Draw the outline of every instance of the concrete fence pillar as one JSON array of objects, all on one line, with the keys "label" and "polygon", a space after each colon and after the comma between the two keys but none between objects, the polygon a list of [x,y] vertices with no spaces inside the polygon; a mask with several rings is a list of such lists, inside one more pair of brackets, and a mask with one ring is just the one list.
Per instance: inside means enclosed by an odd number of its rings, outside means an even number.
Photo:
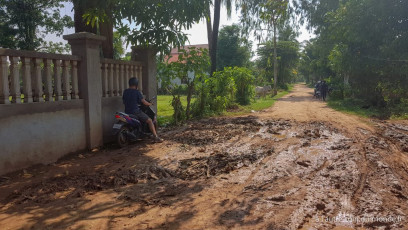
[{"label": "concrete fence pillar", "polygon": [[[142,78],[143,86],[142,84],[143,89],[141,89],[146,98],[150,99],[157,96],[157,65],[156,56],[157,52],[152,48],[132,47],[132,53],[131,57],[133,61],[143,62],[144,64],[142,68]],[[157,98],[153,101],[154,103],[153,109],[157,112]]]},{"label": "concrete fence pillar", "polygon": [[80,56],[82,59],[78,64],[78,79],[79,95],[81,99],[84,99],[85,107],[85,121],[87,148],[92,149],[103,145],[102,111],[102,86],[101,69],[100,46],[105,39],[105,37],[85,32],[78,33],[64,36],[62,37],[71,45],[72,51],[72,55]]}]

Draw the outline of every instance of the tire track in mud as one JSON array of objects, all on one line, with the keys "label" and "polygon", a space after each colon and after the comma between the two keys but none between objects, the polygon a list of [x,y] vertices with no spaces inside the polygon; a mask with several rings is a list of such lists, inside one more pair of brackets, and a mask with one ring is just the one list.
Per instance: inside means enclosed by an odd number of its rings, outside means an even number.
[{"label": "tire track in mud", "polygon": [[[383,202],[378,189],[371,186],[372,180],[376,179],[383,183],[394,176],[388,172],[388,178],[377,178],[369,172],[378,172],[377,162],[368,157],[371,146],[367,144],[372,142],[373,134],[369,131],[365,131],[360,134],[345,134],[327,124],[319,122],[299,122],[283,120],[262,120],[263,125],[258,132],[248,134],[249,138],[241,134],[237,139],[231,138],[232,141],[225,144],[220,152],[236,148],[240,142],[249,142],[250,137],[268,142],[272,142],[276,145],[275,152],[251,164],[249,172],[241,182],[228,188],[229,197],[241,197],[240,201],[233,201],[240,203],[247,203],[252,200],[257,200],[255,205],[258,209],[261,205],[273,204],[274,208],[264,209],[259,217],[265,221],[265,212],[273,212],[274,209],[284,213],[291,213],[293,217],[283,216],[271,225],[278,228],[289,229],[307,228],[311,226],[323,228],[346,227],[364,227],[369,228],[381,226],[388,228],[403,229],[401,224],[383,223],[377,222],[362,224],[344,221],[340,222],[316,223],[316,216],[332,218],[367,218],[377,215],[389,216],[398,214],[390,209],[379,207]],[[260,213],[253,210],[241,210],[251,217],[247,221],[253,220]],[[276,184],[284,181],[297,183],[290,188],[284,186],[280,189]],[[374,149],[378,148],[383,141],[374,136]],[[379,211],[372,214],[367,214],[368,206]],[[227,175],[243,168],[237,168],[223,174]],[[298,198],[303,193],[305,197],[303,201]],[[227,179],[224,185],[231,184]],[[204,148],[211,152],[211,147]],[[227,227],[233,227],[234,222]],[[233,203],[231,199],[226,203]],[[385,182],[384,187],[388,186]]]}]

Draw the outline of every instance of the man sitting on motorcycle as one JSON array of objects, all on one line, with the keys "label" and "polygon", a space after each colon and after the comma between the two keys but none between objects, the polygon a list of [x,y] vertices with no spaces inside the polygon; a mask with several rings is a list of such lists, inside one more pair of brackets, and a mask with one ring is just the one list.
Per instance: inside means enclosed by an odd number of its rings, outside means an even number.
[{"label": "man sitting on motorcycle", "polygon": [[158,137],[155,126],[154,125],[152,119],[149,118],[145,113],[140,110],[139,105],[143,104],[147,106],[151,106],[153,104],[151,103],[150,103],[144,99],[141,93],[138,89],[138,79],[134,77],[129,79],[129,88],[124,91],[122,99],[125,106],[125,113],[133,115],[139,120],[148,124],[150,130],[153,135],[154,140],[158,142],[162,142],[162,139]]}]

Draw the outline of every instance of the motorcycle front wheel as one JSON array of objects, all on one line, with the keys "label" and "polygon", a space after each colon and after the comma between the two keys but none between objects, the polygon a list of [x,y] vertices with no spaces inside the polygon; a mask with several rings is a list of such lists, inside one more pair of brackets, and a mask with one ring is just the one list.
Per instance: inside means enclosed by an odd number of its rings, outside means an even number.
[{"label": "motorcycle front wheel", "polygon": [[125,126],[123,126],[119,131],[116,138],[118,146],[121,148],[122,148],[128,145],[130,140],[128,135],[129,129]]}]

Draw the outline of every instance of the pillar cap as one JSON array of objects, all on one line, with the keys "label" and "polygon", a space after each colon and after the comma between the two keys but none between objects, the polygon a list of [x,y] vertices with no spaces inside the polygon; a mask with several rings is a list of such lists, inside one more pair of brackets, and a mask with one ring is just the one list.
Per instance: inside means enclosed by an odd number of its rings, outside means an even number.
[{"label": "pillar cap", "polygon": [[68,41],[83,40],[93,41],[98,42],[102,42],[106,40],[106,37],[102,36],[87,32],[81,32],[77,33],[66,35],[63,36],[63,39]]}]

